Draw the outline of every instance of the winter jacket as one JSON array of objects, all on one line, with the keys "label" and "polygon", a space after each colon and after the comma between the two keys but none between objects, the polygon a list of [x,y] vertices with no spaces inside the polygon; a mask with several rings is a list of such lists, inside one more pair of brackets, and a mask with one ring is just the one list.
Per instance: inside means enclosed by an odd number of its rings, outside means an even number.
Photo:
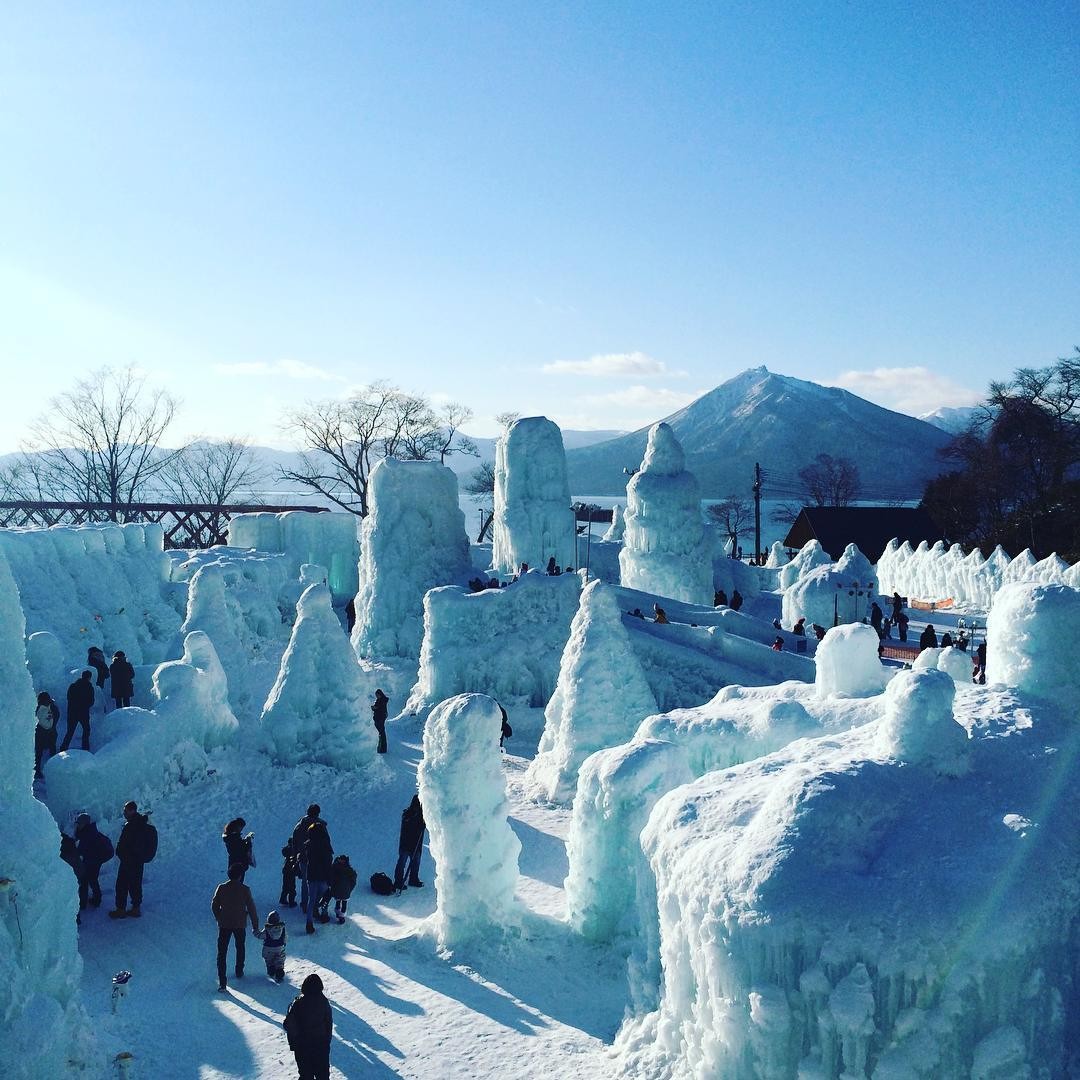
[{"label": "winter jacket", "polygon": [[70,685],[67,691],[67,714],[69,722],[89,719],[91,709],[95,700],[93,687],[91,681],[80,677]]},{"label": "winter jacket", "polygon": [[55,729],[56,724],[59,720],[60,716],[59,710],[55,703],[51,701],[46,705],[38,705],[35,712],[37,728],[42,731],[47,732]]},{"label": "winter jacket", "polygon": [[305,815],[296,825],[291,835],[290,841],[296,860],[298,868],[302,869],[306,861],[306,853],[305,846],[308,835],[308,830],[311,824],[320,819]]},{"label": "winter jacket", "polygon": [[100,688],[104,686],[106,680],[109,676],[109,666],[102,650],[96,646],[88,650],[87,664],[95,670],[97,675],[97,686]]},{"label": "winter jacket", "polygon": [[262,942],[262,955],[264,959],[274,958],[284,959],[287,941],[287,933],[285,924],[279,923],[265,925],[261,932]]},{"label": "winter jacket", "polygon": [[297,997],[290,1005],[283,1022],[290,1049],[294,1051],[305,1051],[329,1054],[333,1028],[332,1012],[327,998],[321,993],[306,992]]},{"label": "winter jacket", "polygon": [[97,829],[96,824],[92,823],[77,831],[76,838],[77,850],[87,868],[98,867],[113,858],[114,850],[111,840]]},{"label": "winter jacket", "polygon": [[371,706],[374,724],[378,725],[386,722],[387,716],[389,698],[384,694],[377,692],[373,703]]},{"label": "winter jacket", "polygon": [[253,931],[258,930],[258,916],[250,888],[239,880],[231,880],[218,885],[212,898],[211,909],[219,926],[224,929],[238,929],[244,927],[246,919],[250,918]]},{"label": "winter jacket", "polygon": [[317,822],[309,827],[304,847],[306,855],[307,877],[309,881],[328,882],[331,877],[333,858],[333,849],[325,823]]},{"label": "winter jacket", "polygon": [[126,658],[116,658],[110,667],[111,683],[111,692],[114,699],[119,700],[133,696],[133,683],[135,674],[133,666]]},{"label": "winter jacket", "polygon": [[334,900],[348,900],[357,883],[357,872],[349,863],[347,857],[339,856],[333,863],[330,877],[331,895]]},{"label": "winter jacket", "polygon": [[422,839],[426,826],[423,814],[422,807],[418,804],[414,806],[410,804],[402,813],[402,818],[399,836],[399,853],[410,853],[416,850]]},{"label": "winter jacket", "polygon": [[922,633],[919,640],[920,649],[932,648],[936,648],[938,643],[936,633],[929,625]]},{"label": "winter jacket", "polygon": [[122,862],[144,862],[145,843],[144,832],[148,824],[148,815],[136,813],[131,820],[126,822],[122,829],[115,849],[118,859]]},{"label": "winter jacket", "polygon": [[228,865],[238,863],[245,867],[253,865],[252,858],[252,843],[250,836],[246,838],[242,836],[239,830],[224,832],[222,838],[227,851]]}]

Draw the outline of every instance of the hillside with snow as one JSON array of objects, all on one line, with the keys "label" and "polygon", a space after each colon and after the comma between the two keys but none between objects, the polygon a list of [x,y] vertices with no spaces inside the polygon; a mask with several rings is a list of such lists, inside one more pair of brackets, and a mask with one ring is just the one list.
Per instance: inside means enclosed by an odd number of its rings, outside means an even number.
[{"label": "hillside with snow", "polygon": [[[684,447],[688,469],[697,477],[705,498],[720,498],[734,491],[748,491],[755,461],[774,474],[793,478],[819,454],[852,458],[859,468],[863,497],[918,498],[927,480],[943,470],[936,452],[951,440],[938,426],[875,405],[844,390],[773,373],[761,366],[741,373],[664,419]],[[589,447],[567,451],[572,491],[598,495],[618,494],[626,487],[625,469],[639,467],[645,450],[648,427]]]}]

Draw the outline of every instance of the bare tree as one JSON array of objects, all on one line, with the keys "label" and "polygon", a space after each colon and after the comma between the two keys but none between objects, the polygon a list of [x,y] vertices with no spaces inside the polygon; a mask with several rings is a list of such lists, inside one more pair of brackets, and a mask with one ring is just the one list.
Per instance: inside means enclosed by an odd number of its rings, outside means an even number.
[{"label": "bare tree", "polygon": [[827,454],[818,454],[812,464],[800,470],[798,474],[808,498],[818,507],[846,507],[853,501],[859,491],[860,483],[858,469],[852,461],[845,457],[834,458]]},{"label": "bare tree", "polygon": [[167,392],[147,388],[144,377],[129,367],[121,369],[103,368],[78,381],[74,388],[53,398],[47,411],[35,421],[18,459],[6,470],[0,483],[10,497],[31,500],[97,502],[109,504],[111,519],[124,518],[126,507],[141,500],[182,451],[162,449],[161,442],[174,417],[177,403]]},{"label": "bare tree", "polygon": [[252,489],[266,478],[265,470],[254,461],[250,445],[246,440],[231,438],[227,440],[194,442],[177,455],[162,475],[160,488],[172,501],[213,506],[224,506],[236,501],[239,495],[246,502],[258,501]]},{"label": "bare tree", "polygon": [[725,528],[733,548],[733,555],[737,551],[738,543],[738,537],[744,526],[749,524],[751,513],[751,506],[748,500],[738,495],[729,495],[724,499],[708,507],[708,512]]},{"label": "bare tree", "polygon": [[495,483],[495,477],[494,466],[492,462],[484,461],[470,475],[463,485],[464,492],[479,497],[487,496],[493,498]]},{"label": "bare tree", "polygon": [[345,399],[309,403],[286,414],[286,426],[304,447],[302,464],[295,470],[281,469],[282,478],[298,483],[363,518],[368,512],[368,490],[372,468],[384,457],[396,457],[408,460],[427,460],[469,450],[456,424],[448,436],[439,417],[424,397],[407,394],[387,382],[378,381]]},{"label": "bare tree", "polygon": [[505,411],[494,415],[495,421],[501,425],[506,430],[521,417],[521,413],[514,411]]}]

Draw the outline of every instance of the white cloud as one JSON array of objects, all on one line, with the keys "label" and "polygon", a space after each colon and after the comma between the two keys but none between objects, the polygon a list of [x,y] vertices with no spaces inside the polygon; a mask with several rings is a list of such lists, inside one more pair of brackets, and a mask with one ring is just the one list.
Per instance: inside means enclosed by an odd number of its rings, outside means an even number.
[{"label": "white cloud", "polygon": [[606,394],[589,396],[586,400],[607,403],[635,410],[645,410],[658,419],[669,412],[684,407],[701,395],[703,391],[684,392],[665,388],[648,387],[641,385],[635,385]]},{"label": "white cloud", "polygon": [[545,374],[562,375],[583,375],[593,377],[614,377],[623,376],[646,377],[656,376],[683,377],[687,373],[670,371],[664,363],[640,351],[625,353],[599,354],[584,360],[562,360],[543,365],[542,370]]},{"label": "white cloud", "polygon": [[300,380],[309,380],[329,382],[345,382],[343,377],[306,362],[289,359],[280,359],[274,362],[258,361],[215,365],[215,371],[219,374],[229,376],[276,376]]},{"label": "white cloud", "polygon": [[922,366],[907,367],[879,368],[866,371],[853,370],[842,373],[832,383],[884,407],[915,416],[943,407],[958,407],[978,404],[986,395],[962,385],[945,376]]}]

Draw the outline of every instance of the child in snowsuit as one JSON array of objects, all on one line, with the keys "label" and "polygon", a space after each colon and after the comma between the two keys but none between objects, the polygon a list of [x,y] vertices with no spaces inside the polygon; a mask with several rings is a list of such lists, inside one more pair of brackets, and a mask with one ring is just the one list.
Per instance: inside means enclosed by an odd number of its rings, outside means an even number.
[{"label": "child in snowsuit", "polygon": [[283,981],[287,938],[286,928],[277,911],[270,911],[264,926],[256,935],[262,939],[262,955],[266,967],[267,975],[279,983]]},{"label": "child in snowsuit", "polygon": [[348,901],[357,881],[357,875],[355,869],[351,867],[348,856],[339,854],[334,860],[331,872],[330,885],[331,895],[335,901],[335,916],[338,924],[344,924]]},{"label": "child in snowsuit", "polygon": [[295,851],[290,837],[281,852],[283,858],[282,875],[282,885],[279,903],[284,906],[291,907],[296,907],[296,882],[298,874],[298,865]]}]

